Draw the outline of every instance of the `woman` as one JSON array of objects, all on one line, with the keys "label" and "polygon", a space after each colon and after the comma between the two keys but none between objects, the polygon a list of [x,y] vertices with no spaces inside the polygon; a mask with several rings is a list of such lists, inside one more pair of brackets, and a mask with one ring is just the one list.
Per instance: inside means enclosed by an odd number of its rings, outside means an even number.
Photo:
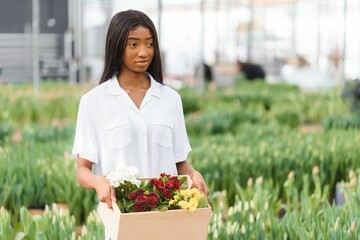
[{"label": "woman", "polygon": [[[194,169],[186,160],[188,154],[191,150],[186,131],[181,100],[180,96],[173,90],[162,84],[162,70],[160,53],[156,30],[153,23],[148,16],[141,12],[133,10],[128,10],[116,14],[111,20],[106,39],[105,66],[99,85],[84,95],[80,101],[73,152],[78,156],[77,165],[77,178],[80,184],[86,188],[95,189],[101,202],[106,202],[110,209],[114,198],[114,192],[104,175],[120,167],[129,166],[136,166],[139,170],[141,177],[153,177],[163,173],[174,175],[189,175],[193,181],[193,186],[198,188],[208,196],[208,190],[201,174]],[[95,174],[91,173],[93,165],[95,169]]]}]

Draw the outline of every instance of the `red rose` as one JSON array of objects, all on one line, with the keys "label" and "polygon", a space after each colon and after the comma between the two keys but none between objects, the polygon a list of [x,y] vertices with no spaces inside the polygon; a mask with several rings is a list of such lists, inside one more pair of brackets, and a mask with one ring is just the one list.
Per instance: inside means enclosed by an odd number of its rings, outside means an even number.
[{"label": "red rose", "polygon": [[133,192],[128,195],[128,199],[134,199],[136,197],[137,193],[138,192]]},{"label": "red rose", "polygon": [[170,177],[169,181],[168,182],[168,183],[170,187],[178,190],[180,187],[180,182],[178,178],[176,177]]},{"label": "red rose", "polygon": [[162,192],[165,198],[170,199],[172,198],[172,191],[169,189],[167,189]]},{"label": "red rose", "polygon": [[149,196],[147,199],[147,203],[150,208],[154,208],[157,204],[158,203],[158,199],[157,195],[155,196]]},{"label": "red rose", "polygon": [[156,193],[152,192],[151,192],[147,195],[150,197],[156,197],[158,200],[159,197]]},{"label": "red rose", "polygon": [[143,194],[145,191],[144,189],[140,188],[139,190],[138,188],[137,195]]},{"label": "red rose", "polygon": [[135,203],[134,206],[134,211],[137,212],[143,212],[145,210],[143,206],[142,205],[142,204]]},{"label": "red rose", "polygon": [[159,191],[163,191],[165,187],[163,183],[158,183],[156,186],[156,187]]},{"label": "red rose", "polygon": [[164,173],[161,173],[160,175],[163,179],[163,177],[167,177],[167,178],[171,176]]},{"label": "red rose", "polygon": [[164,188],[164,184],[160,178],[160,180],[158,179],[152,179],[155,180],[150,182],[154,187],[155,185],[155,187],[158,191],[162,191]]},{"label": "red rose", "polygon": [[136,198],[135,203],[137,203],[141,204],[146,202],[147,200],[147,196],[142,194],[143,195],[138,195]]}]

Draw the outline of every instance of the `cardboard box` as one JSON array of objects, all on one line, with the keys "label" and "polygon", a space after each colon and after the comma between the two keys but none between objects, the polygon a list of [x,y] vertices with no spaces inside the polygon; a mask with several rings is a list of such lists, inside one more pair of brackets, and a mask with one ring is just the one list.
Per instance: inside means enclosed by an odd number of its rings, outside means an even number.
[{"label": "cardboard box", "polygon": [[[207,239],[208,229],[211,213],[211,207],[204,208],[200,208],[193,212],[186,210],[151,211],[147,212],[127,213],[122,213],[115,202],[113,202],[113,209],[109,209],[106,203],[99,202],[98,212],[106,229],[112,240],[141,240],[145,239],[150,240],[159,240],[163,239],[180,240],[203,240]],[[188,177],[188,182],[192,181]]]}]

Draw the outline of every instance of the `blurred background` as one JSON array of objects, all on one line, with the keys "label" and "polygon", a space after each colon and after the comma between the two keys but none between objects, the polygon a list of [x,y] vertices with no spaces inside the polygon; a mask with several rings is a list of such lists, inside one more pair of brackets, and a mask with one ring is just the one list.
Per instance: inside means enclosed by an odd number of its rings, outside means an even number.
[{"label": "blurred background", "polygon": [[113,14],[121,10],[136,9],[143,11],[150,16],[157,28],[161,43],[166,81],[175,86],[187,85],[199,88],[203,87],[201,70],[205,66],[211,68],[213,74],[212,78],[219,85],[228,85],[233,83],[233,76],[239,69],[236,61],[253,63],[261,66],[266,74],[265,79],[269,82],[287,81],[305,88],[330,87],[342,84],[346,80],[358,78],[360,74],[360,32],[356,31],[359,20],[360,2],[356,0],[183,0],[149,0],[127,1],[101,0],[67,0],[63,1],[47,0],[24,1],[20,0],[1,0],[0,17],[0,82],[26,82],[33,81],[36,86],[42,79],[61,79],[72,82],[97,81],[103,68],[104,44],[108,24]]},{"label": "blurred background", "polygon": [[192,148],[187,160],[203,175],[210,190],[209,200],[213,209],[207,239],[360,239],[360,79],[360,32],[357,25],[360,21],[360,0],[117,0],[0,0],[0,239],[104,239],[104,227],[97,214],[98,198],[95,191],[82,188],[76,180],[76,156],[71,155],[79,101],[84,94],[98,84],[103,67],[105,36],[110,19],[118,11],[130,9],[140,10],[148,14],[157,27],[163,56],[165,83],[176,89],[181,96],[188,135]]}]

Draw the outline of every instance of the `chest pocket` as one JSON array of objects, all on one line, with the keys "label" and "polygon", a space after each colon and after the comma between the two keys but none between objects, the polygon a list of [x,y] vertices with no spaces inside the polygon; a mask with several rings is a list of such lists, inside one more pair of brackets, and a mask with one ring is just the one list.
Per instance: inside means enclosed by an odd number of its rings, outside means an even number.
[{"label": "chest pocket", "polygon": [[132,142],[132,139],[131,130],[128,118],[118,118],[118,119],[106,122],[105,125],[105,143],[107,148],[110,149],[121,149],[125,147],[127,145]]},{"label": "chest pocket", "polygon": [[173,146],[173,123],[168,119],[155,119],[153,125],[154,123],[154,140],[155,144],[159,145],[163,147],[169,148]]}]

